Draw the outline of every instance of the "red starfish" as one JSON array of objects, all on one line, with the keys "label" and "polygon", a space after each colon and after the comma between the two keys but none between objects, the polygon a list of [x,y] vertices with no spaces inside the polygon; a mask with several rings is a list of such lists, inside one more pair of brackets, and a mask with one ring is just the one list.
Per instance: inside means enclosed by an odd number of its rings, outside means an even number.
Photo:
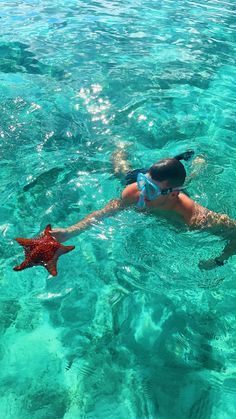
[{"label": "red starfish", "polygon": [[17,242],[24,247],[25,253],[25,261],[20,264],[20,265],[13,268],[16,271],[18,271],[38,265],[42,265],[48,270],[51,275],[56,276],[57,274],[57,269],[56,265],[58,257],[65,253],[69,252],[75,248],[75,246],[65,246],[55,240],[50,233],[51,229],[51,225],[50,224],[45,227],[44,233],[42,237],[36,239],[16,238]]}]

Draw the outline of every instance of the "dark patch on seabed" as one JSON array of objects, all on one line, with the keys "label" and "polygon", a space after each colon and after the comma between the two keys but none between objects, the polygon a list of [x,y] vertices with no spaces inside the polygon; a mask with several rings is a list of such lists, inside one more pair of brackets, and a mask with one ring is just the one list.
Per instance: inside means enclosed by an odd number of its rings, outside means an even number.
[{"label": "dark patch on seabed", "polygon": [[37,186],[41,187],[41,189],[45,188],[49,183],[52,184],[54,184],[57,180],[59,175],[63,170],[64,169],[59,167],[57,168],[53,168],[43,173],[38,176],[32,181],[24,186],[23,189],[25,192]]},{"label": "dark patch on seabed", "polygon": [[55,66],[52,66],[41,63],[36,57],[34,53],[30,51],[30,46],[26,44],[19,42],[12,42],[8,43],[4,42],[0,42],[0,72],[7,73],[22,73],[37,74],[42,75],[47,74],[58,79],[63,78],[64,74],[63,70]]}]

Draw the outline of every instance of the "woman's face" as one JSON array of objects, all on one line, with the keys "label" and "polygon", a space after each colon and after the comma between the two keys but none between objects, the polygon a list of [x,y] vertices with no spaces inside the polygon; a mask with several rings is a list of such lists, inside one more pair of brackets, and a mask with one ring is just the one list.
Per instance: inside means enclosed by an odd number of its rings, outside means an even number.
[{"label": "woman's face", "polygon": [[[162,207],[167,206],[178,196],[179,192],[175,191],[165,194],[161,194],[154,199],[149,199],[147,195],[144,199],[147,206],[148,207]],[[160,192],[170,188],[170,186],[167,180],[165,181],[157,181],[153,179],[152,179],[150,175],[148,175],[152,183],[157,187]]]}]

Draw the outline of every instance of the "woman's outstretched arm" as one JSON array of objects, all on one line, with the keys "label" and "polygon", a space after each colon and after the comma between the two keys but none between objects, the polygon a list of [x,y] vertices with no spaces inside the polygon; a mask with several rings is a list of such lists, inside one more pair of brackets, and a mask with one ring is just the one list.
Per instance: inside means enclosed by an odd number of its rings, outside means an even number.
[{"label": "woman's outstretched arm", "polygon": [[77,223],[66,228],[58,228],[51,231],[53,237],[60,242],[64,242],[73,237],[76,236],[88,228],[96,222],[104,217],[110,216],[119,211],[123,209],[127,206],[122,199],[112,199],[104,208],[95,211],[91,213],[85,217]]}]

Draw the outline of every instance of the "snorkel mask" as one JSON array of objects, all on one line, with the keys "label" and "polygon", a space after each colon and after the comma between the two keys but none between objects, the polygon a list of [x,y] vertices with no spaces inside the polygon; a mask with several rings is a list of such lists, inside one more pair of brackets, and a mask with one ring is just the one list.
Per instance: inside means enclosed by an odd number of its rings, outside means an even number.
[{"label": "snorkel mask", "polygon": [[144,175],[143,173],[139,173],[137,177],[137,182],[138,188],[140,191],[140,195],[139,200],[137,206],[139,209],[143,209],[146,207],[145,198],[150,201],[152,201],[162,195],[166,195],[174,191],[180,191],[184,189],[182,188],[169,188],[162,190],[160,188],[149,176],[150,175]]}]

